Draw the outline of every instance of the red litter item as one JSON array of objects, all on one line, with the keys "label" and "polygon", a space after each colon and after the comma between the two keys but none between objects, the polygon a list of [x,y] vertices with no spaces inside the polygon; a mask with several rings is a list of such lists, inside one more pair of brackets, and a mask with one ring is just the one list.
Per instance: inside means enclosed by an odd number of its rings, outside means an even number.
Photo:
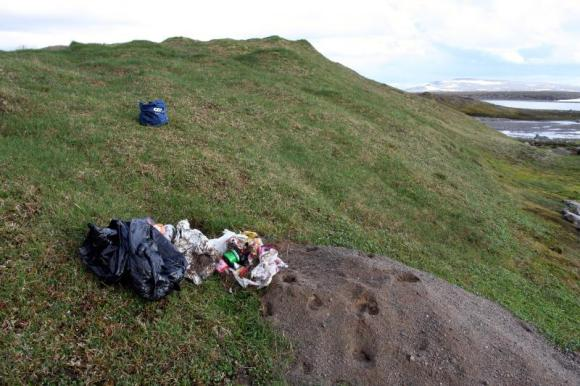
[{"label": "red litter item", "polygon": [[226,262],[222,259],[220,259],[218,263],[216,265],[216,270],[218,273],[222,273],[226,271],[229,267]]}]

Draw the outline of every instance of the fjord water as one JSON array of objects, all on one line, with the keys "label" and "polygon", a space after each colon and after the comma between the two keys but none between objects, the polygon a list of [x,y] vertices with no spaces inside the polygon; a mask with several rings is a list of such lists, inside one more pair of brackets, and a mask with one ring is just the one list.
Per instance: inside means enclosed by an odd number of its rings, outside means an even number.
[{"label": "fjord water", "polygon": [[532,139],[537,135],[553,139],[565,139],[569,140],[576,139],[580,139],[580,122],[570,121],[531,121],[515,120],[499,118],[477,118],[482,122],[495,129],[511,137],[517,138]]},{"label": "fjord water", "polygon": [[518,100],[484,100],[484,102],[506,107],[529,109],[550,110],[571,110],[580,111],[580,102],[552,101],[540,101]]},{"label": "fjord water", "polygon": [[[480,118],[480,121],[497,130],[511,137],[530,139],[538,135],[552,139],[580,139],[580,122],[572,121],[531,121],[515,120],[499,118]],[[569,110],[580,111],[580,102],[562,101],[539,101],[517,100],[485,100],[485,102],[506,107],[526,109],[549,110]]]}]

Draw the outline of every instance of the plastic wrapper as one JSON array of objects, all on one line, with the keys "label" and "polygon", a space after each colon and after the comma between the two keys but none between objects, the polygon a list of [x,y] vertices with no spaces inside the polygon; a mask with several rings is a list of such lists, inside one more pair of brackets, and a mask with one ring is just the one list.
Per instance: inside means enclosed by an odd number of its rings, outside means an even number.
[{"label": "plastic wrapper", "polygon": [[258,288],[262,288],[268,286],[271,282],[273,277],[282,269],[289,267],[279,258],[277,249],[269,247],[264,247],[260,249],[259,264],[250,271],[250,278],[244,277],[243,271],[237,270],[231,270],[233,275],[238,283],[244,288],[250,286],[254,286]]},{"label": "plastic wrapper", "polygon": [[[215,264],[218,257],[218,253],[214,248],[210,241],[201,231],[191,228],[188,220],[181,220],[175,228],[175,234],[173,237],[173,243],[176,248],[185,255],[187,262],[187,269],[185,275],[186,278],[191,280],[198,286],[213,273],[215,269]],[[169,225],[165,225],[166,231]]]}]

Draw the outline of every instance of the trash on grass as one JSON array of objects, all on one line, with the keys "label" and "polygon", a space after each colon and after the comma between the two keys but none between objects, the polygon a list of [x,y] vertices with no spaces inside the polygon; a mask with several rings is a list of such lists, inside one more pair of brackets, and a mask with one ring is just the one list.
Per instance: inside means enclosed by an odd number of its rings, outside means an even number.
[{"label": "trash on grass", "polygon": [[152,126],[158,126],[166,124],[169,122],[167,114],[166,105],[164,101],[160,99],[158,99],[145,103],[139,102],[140,113],[139,117],[139,121],[141,125]]},{"label": "trash on grass", "polygon": [[[175,228],[175,233],[172,240],[173,244],[180,252],[184,254],[187,261],[187,268],[185,277],[191,280],[198,286],[213,273],[215,269],[215,264],[219,256],[212,244],[209,243],[210,240],[199,230],[191,228],[188,220],[180,220]],[[164,226],[167,230],[168,225]]]},{"label": "trash on grass", "polygon": [[[188,264],[186,277],[198,285],[215,271],[222,274],[229,272],[243,288],[250,286],[261,288],[268,286],[274,275],[287,266],[279,257],[276,249],[270,246],[264,246],[262,241],[256,232],[246,231],[237,234],[229,230],[224,230],[221,238],[209,239],[200,231],[196,229],[191,229],[188,220],[182,220],[177,224],[175,235],[172,241],[178,250],[185,254]],[[166,230],[168,225],[164,225]]]},{"label": "trash on grass", "polygon": [[222,236],[218,238],[212,239],[209,240],[208,244],[216,251],[219,256],[223,255],[227,250],[228,249],[227,242],[229,239],[236,235],[235,232],[225,229]]},{"label": "trash on grass", "polygon": [[577,230],[580,230],[580,203],[575,201],[569,200],[564,201],[566,206],[561,212],[564,219],[572,223]]},{"label": "trash on grass", "polygon": [[575,201],[571,200],[565,200],[564,202],[568,210],[577,215],[580,215],[580,202]]},{"label": "trash on grass", "polygon": [[156,224],[150,219],[137,219],[130,222],[112,220],[108,228],[99,228],[92,224],[89,225],[90,231],[81,249],[81,256],[86,265],[100,278],[108,283],[114,283],[126,276],[130,276],[133,287],[143,296],[148,299],[159,299],[178,287],[178,283],[184,276],[198,286],[215,271],[221,274],[230,273],[244,289],[251,285],[262,289],[270,284],[274,275],[287,266],[278,256],[278,252],[273,246],[265,246],[256,232],[246,231],[237,234],[226,229],[219,238],[209,239],[198,229],[192,229],[188,220],[180,220],[176,226],[169,224]]},{"label": "trash on grass", "polygon": [[155,224],[154,227],[170,241],[172,241],[174,237],[176,231],[174,226],[170,224],[165,224],[167,225],[161,224]]},{"label": "trash on grass", "polygon": [[271,282],[273,277],[282,269],[289,266],[281,260],[278,255],[278,251],[272,247],[264,247],[260,248],[259,257],[259,264],[250,271],[250,279],[244,277],[243,273],[238,270],[233,270],[232,272],[238,283],[244,288],[250,285],[260,288],[267,287]]},{"label": "trash on grass", "polygon": [[82,260],[89,269],[103,281],[110,284],[126,279],[137,292],[146,299],[155,300],[162,298],[175,289],[179,289],[179,283],[184,276],[187,262],[185,258],[164,236],[153,224],[152,219],[133,219],[129,221],[124,221],[113,219],[107,228],[101,228],[93,224],[88,225],[89,231],[83,244],[80,249],[80,255]]}]

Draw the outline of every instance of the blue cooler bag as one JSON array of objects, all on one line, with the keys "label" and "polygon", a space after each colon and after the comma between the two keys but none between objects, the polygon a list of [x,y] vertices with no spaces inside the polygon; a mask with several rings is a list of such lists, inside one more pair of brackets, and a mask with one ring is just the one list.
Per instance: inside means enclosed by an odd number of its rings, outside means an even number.
[{"label": "blue cooler bag", "polygon": [[140,112],[139,120],[142,125],[153,126],[158,126],[163,125],[168,123],[168,119],[165,102],[160,99],[158,99],[147,103],[139,102]]}]

